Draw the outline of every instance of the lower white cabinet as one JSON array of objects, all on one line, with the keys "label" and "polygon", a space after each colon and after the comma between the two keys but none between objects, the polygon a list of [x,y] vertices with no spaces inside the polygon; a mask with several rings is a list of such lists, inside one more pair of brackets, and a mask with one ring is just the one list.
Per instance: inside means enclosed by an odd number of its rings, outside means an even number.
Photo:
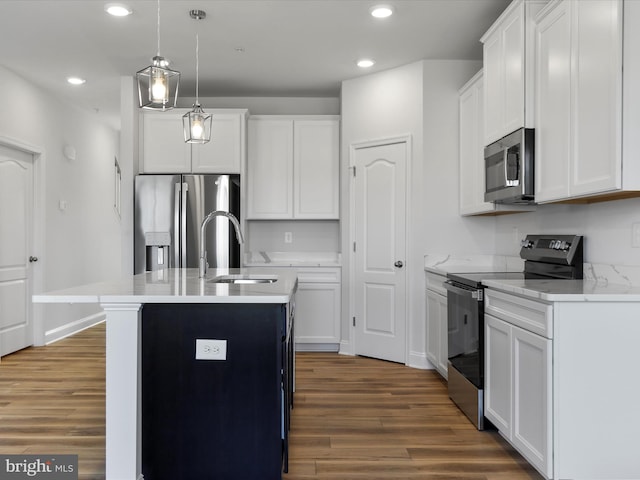
[{"label": "lower white cabinet", "polygon": [[302,267],[298,266],[286,267],[280,266],[272,267],[268,265],[264,267],[271,271],[283,268],[296,271],[298,279],[298,287],[295,299],[295,343],[297,351],[338,351],[341,339],[341,268],[316,266]]},{"label": "lower white cabinet", "polygon": [[335,351],[339,350],[340,336],[341,286],[339,268],[315,267],[311,268],[298,268],[298,290],[296,296],[296,349],[301,350],[312,350],[316,351],[327,350]]},{"label": "lower white cabinet", "polygon": [[485,315],[485,415],[531,464],[551,478],[551,433],[552,429],[551,402],[551,383],[552,379],[551,364],[551,340],[532,333],[489,315]]},{"label": "lower white cabinet", "polygon": [[427,359],[431,362],[439,373],[447,380],[448,374],[448,368],[447,364],[448,354],[447,302],[446,291],[442,284],[446,280],[445,276],[432,273],[427,273],[426,308],[426,351]]},{"label": "lower white cabinet", "polygon": [[[634,295],[619,295],[617,300],[608,293],[614,289],[602,288],[602,295],[588,295],[585,280],[584,295],[555,295],[552,302],[490,288],[485,289],[485,414],[509,443],[547,479],[576,479],[585,480],[640,479],[637,433],[640,429],[640,382],[636,381],[638,366],[638,340],[640,336],[640,303]],[[545,292],[553,286],[545,285]]]}]

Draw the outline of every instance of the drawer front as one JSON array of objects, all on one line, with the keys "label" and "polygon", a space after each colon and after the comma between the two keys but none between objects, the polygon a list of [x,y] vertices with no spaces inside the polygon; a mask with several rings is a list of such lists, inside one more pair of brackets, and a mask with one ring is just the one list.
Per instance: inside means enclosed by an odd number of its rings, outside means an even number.
[{"label": "drawer front", "polygon": [[528,331],[542,336],[551,339],[553,330],[553,308],[551,304],[529,300],[521,297],[504,293],[490,289],[485,289],[485,312]]},{"label": "drawer front", "polygon": [[340,283],[341,279],[341,268],[317,267],[302,268],[298,267],[297,270],[298,279],[299,283]]},{"label": "drawer front", "polygon": [[426,288],[442,295],[446,297],[447,295],[447,291],[443,286],[443,282],[447,280],[445,275],[440,275],[430,272],[426,272]]}]

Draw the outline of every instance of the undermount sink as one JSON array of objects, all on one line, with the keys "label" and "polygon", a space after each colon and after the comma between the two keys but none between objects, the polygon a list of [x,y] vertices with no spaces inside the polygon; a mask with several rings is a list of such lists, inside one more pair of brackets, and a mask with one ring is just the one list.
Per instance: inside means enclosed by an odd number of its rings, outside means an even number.
[{"label": "undermount sink", "polygon": [[221,283],[244,284],[250,284],[273,283],[279,279],[276,275],[262,275],[240,274],[233,275],[224,275],[213,278],[207,281],[213,283]]}]

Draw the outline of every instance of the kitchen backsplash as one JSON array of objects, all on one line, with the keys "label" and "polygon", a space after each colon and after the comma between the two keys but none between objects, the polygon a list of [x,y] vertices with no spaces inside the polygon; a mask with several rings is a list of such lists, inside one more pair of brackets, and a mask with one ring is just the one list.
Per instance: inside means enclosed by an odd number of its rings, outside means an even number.
[{"label": "kitchen backsplash", "polygon": [[257,252],[261,251],[272,252],[340,252],[340,235],[339,220],[250,220],[246,223],[248,243],[245,250],[249,252]]},{"label": "kitchen backsplash", "polygon": [[[429,254],[424,256],[424,265],[426,270],[442,273],[454,271],[460,272],[464,267],[469,267],[469,271],[483,271],[523,271],[523,260],[518,257],[494,255],[460,255],[438,254]],[[584,280],[591,281],[601,284],[610,284],[636,286],[640,286],[640,266],[590,263],[585,262],[583,267],[584,273]]]}]

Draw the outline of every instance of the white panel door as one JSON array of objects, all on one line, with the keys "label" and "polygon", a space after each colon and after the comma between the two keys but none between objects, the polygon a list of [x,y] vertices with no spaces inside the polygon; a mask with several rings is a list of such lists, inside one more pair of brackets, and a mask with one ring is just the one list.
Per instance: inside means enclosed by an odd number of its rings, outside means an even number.
[{"label": "white panel door", "polygon": [[32,217],[33,179],[32,156],[0,146],[0,357],[31,345],[33,341],[30,301],[31,271],[29,262],[32,245],[31,233]]},{"label": "white panel door", "polygon": [[406,181],[407,143],[395,143],[357,149],[355,153],[355,166],[356,170],[354,190],[355,242],[355,307],[356,319],[355,350],[356,354],[405,363],[406,341],[405,329],[406,319],[406,270],[403,265],[406,260],[406,197]]}]

